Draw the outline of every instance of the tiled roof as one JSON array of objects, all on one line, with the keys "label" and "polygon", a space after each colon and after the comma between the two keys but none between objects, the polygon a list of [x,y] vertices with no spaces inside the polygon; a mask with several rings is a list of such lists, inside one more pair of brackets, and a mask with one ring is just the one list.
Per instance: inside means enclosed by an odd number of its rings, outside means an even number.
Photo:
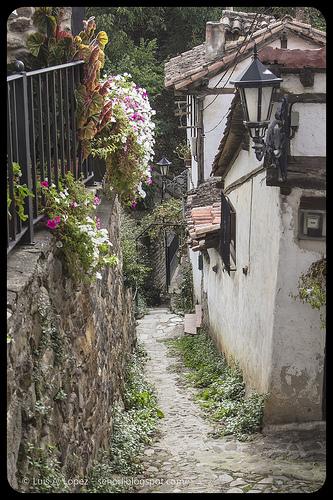
[{"label": "tiled roof", "polygon": [[[165,87],[186,91],[188,87],[201,82],[202,78],[206,77],[210,78],[228,67],[235,62],[235,56],[245,37],[241,36],[237,40],[226,42],[223,55],[210,56],[206,51],[206,42],[173,58],[165,64]],[[298,34],[304,38],[315,42],[320,46],[326,45],[326,33],[314,28],[310,25],[296,21],[289,16],[285,16],[282,20],[271,22],[267,26],[261,27],[254,32],[249,42],[239,50],[240,61],[253,51],[254,42],[259,48],[278,37],[281,31],[286,30]],[[231,25],[234,26],[234,20]],[[247,16],[251,15],[246,13]]]},{"label": "tiled roof", "polygon": [[193,251],[204,250],[216,246],[217,241],[220,228],[221,218],[221,189],[217,186],[220,180],[217,178],[207,180],[189,193],[187,199],[185,212],[185,216],[187,224],[187,228],[188,238],[187,242]]},{"label": "tiled roof", "polygon": [[326,69],[326,47],[318,49],[288,49],[274,48],[266,45],[259,53],[260,61],[264,64],[276,64],[282,67],[292,68],[294,69],[301,68]]},{"label": "tiled roof", "polygon": [[[231,34],[242,35],[246,35],[249,31],[255,18],[256,13],[239,12],[235,11],[227,10],[223,10],[222,15],[220,22],[222,22],[225,28],[226,35]],[[259,29],[266,28],[270,24],[276,22],[275,16],[261,15],[258,24],[256,23]]]},{"label": "tiled roof", "polygon": [[189,236],[188,243],[193,251],[203,250],[209,247],[209,240],[216,236],[220,229],[221,221],[221,202],[217,202],[208,206],[193,208],[191,211],[191,218],[187,220],[187,228]]}]

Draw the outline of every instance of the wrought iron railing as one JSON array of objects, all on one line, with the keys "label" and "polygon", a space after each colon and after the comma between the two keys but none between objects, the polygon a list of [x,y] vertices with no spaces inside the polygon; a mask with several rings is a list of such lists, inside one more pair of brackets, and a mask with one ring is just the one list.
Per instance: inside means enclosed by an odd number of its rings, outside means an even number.
[{"label": "wrought iron railing", "polygon": [[[77,135],[75,108],[75,89],[82,79],[83,67],[83,61],[69,63],[28,72],[22,72],[7,77],[7,185],[11,202],[7,214],[7,253],[20,241],[26,243],[33,243],[34,226],[43,216],[41,212],[43,201],[38,189],[40,182],[47,178],[49,184],[53,182],[58,187],[59,177],[71,170],[76,179],[81,177],[85,183],[93,180],[92,158],[82,161],[81,150]],[[34,197],[27,196],[25,200],[25,213],[28,219],[22,223],[16,212],[14,197],[14,189],[13,162],[17,162],[20,166],[22,174],[20,182],[26,185],[33,192]]]}]

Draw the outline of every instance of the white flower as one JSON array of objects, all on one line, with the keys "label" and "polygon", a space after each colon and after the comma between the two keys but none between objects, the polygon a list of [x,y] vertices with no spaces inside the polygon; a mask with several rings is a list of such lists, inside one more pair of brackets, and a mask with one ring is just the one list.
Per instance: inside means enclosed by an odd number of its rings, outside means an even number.
[{"label": "white flower", "polygon": [[102,279],[102,274],[99,272],[96,273],[96,278],[98,279]]},{"label": "white flower", "polygon": [[61,241],[57,241],[56,243],[56,247],[59,248],[63,247],[63,243]]}]

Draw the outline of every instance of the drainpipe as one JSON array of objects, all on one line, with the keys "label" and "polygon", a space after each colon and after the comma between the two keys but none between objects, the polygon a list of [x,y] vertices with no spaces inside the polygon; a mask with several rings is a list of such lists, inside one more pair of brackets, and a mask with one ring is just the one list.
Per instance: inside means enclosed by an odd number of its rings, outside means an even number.
[{"label": "drainpipe", "polygon": [[204,140],[205,136],[204,132],[203,109],[204,97],[198,99],[198,112],[199,116],[198,125],[198,152],[198,185],[204,182]]}]

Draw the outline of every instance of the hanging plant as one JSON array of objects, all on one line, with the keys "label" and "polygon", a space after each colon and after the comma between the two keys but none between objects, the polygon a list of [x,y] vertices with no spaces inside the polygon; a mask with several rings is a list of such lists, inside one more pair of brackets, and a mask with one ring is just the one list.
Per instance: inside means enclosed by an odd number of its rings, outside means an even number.
[{"label": "hanging plant", "polygon": [[135,200],[146,196],[141,183],[152,184],[150,163],[153,158],[154,152],[153,148],[155,143],[154,132],[155,125],[152,120],[155,111],[151,108],[146,90],[140,87],[131,81],[131,75],[124,73],[124,75],[109,76],[102,84],[101,90],[107,99],[100,115],[97,126],[98,131],[92,146],[92,154],[106,161],[106,182],[117,191],[123,201],[130,206],[135,205]]},{"label": "hanging plant", "polygon": [[78,137],[81,143],[83,159],[87,158],[91,152],[91,140],[94,138],[98,131],[97,125],[101,114],[105,115],[108,109],[105,109],[105,89],[100,83],[100,70],[103,68],[105,59],[104,50],[105,46],[108,42],[108,37],[104,30],[95,35],[96,24],[92,16],[87,21],[83,21],[84,29],[74,39],[76,49],[74,60],[85,60],[83,80],[76,90],[75,94],[77,106],[76,116],[77,116]]}]

